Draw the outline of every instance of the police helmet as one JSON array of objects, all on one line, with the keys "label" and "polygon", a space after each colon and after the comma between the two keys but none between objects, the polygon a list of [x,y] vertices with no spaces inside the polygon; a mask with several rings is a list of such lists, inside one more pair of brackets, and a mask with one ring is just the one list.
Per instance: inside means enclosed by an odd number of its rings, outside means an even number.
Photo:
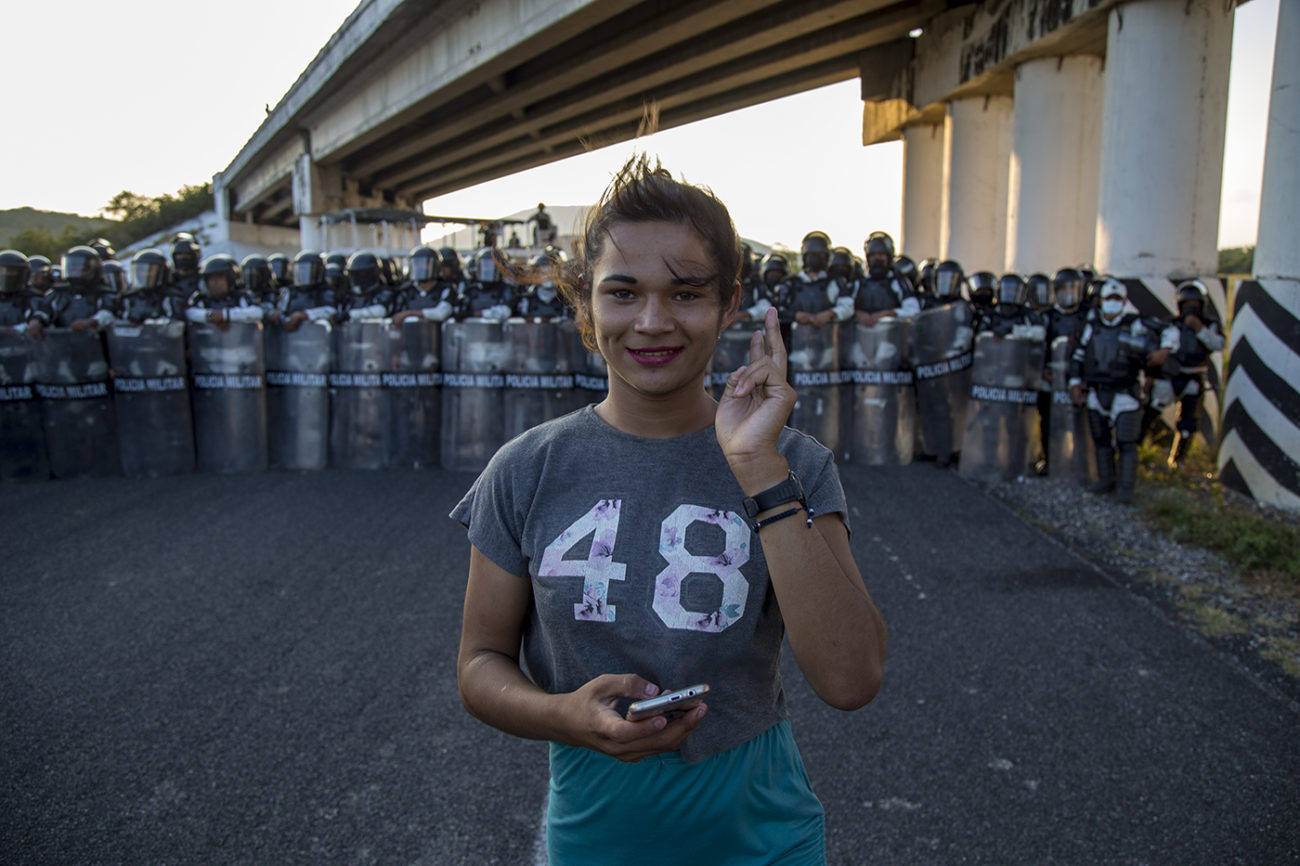
[{"label": "police helmet", "polygon": [[[772,287],[785,280],[789,272],[789,264],[784,254],[777,252],[771,252],[762,259],[761,272],[765,285]],[[770,279],[769,274],[773,275]]]},{"label": "police helmet", "polygon": [[448,245],[439,249],[438,252],[442,268],[448,268],[448,278],[453,279],[459,279],[462,274],[460,257],[456,250]]},{"label": "police helmet", "polygon": [[274,285],[280,287],[292,284],[294,268],[293,263],[288,256],[282,253],[275,253],[267,258],[267,264],[271,274]]},{"label": "police helmet", "polygon": [[945,300],[954,300],[959,297],[965,280],[963,269],[959,263],[954,260],[944,260],[934,267],[932,289],[936,297]]},{"label": "police helmet", "polygon": [[1086,284],[1090,284],[1099,277],[1095,268],[1092,264],[1085,263],[1077,266],[1076,270],[1080,273],[1081,277]]},{"label": "police helmet", "polygon": [[1206,287],[1200,280],[1193,279],[1181,283],[1176,292],[1176,305],[1180,316],[1193,315],[1203,318],[1207,304],[1208,294]]},{"label": "police helmet", "polygon": [[325,265],[336,264],[345,269],[347,268],[349,259],[349,254],[341,251],[333,251],[322,255]]},{"label": "police helmet", "polygon": [[869,273],[874,277],[880,277],[886,274],[893,261],[894,253],[894,245],[891,237],[883,232],[873,232],[864,243],[864,253]]},{"label": "police helmet", "polygon": [[103,238],[97,238],[89,242],[89,246],[96,251],[102,261],[107,261],[115,258],[115,251],[109,241]]},{"label": "police helmet", "polygon": [[120,295],[125,293],[128,287],[126,270],[120,262],[111,259],[102,261],[102,277],[104,282],[113,293]]},{"label": "police helmet", "polygon": [[336,293],[336,296],[341,293],[346,293],[348,289],[348,280],[345,267],[335,262],[324,264],[323,280],[330,289]]},{"label": "police helmet", "polygon": [[170,268],[167,257],[159,250],[155,248],[147,248],[137,253],[132,259],[130,265],[130,285],[132,291],[161,288],[166,285],[169,279]]},{"label": "police helmet", "polygon": [[1028,293],[1025,279],[1016,273],[1007,273],[998,279],[996,292],[998,304],[1004,306],[1024,306]]},{"label": "police helmet", "polygon": [[355,288],[365,290],[381,284],[381,267],[378,257],[369,252],[362,251],[353,254],[348,260],[346,270],[347,277]]},{"label": "police helmet", "polygon": [[1030,309],[1036,312],[1044,311],[1052,305],[1053,299],[1051,280],[1044,273],[1034,273],[1027,278],[1027,304]]},{"label": "police helmet", "polygon": [[320,284],[324,279],[326,266],[320,254],[313,250],[302,250],[294,258],[292,264],[292,281],[294,285],[308,287]]},{"label": "police helmet", "polygon": [[826,270],[832,276],[842,278],[846,280],[853,276],[854,268],[854,258],[852,252],[846,247],[835,247],[830,254]]},{"label": "police helmet", "polygon": [[813,231],[804,236],[801,243],[801,260],[805,271],[820,271],[825,269],[828,263],[831,249],[831,243],[828,235],[820,231]]},{"label": "police helmet", "polygon": [[475,255],[473,261],[473,271],[476,279],[482,282],[495,282],[500,280],[502,276],[493,247],[483,247]]},{"label": "police helmet", "polygon": [[247,289],[260,296],[273,288],[272,277],[266,258],[254,254],[244,258],[240,266]]},{"label": "police helmet", "polygon": [[417,283],[431,281],[437,278],[440,259],[436,250],[426,244],[412,248],[409,255],[410,278]]},{"label": "police helmet", "polygon": [[[216,254],[204,259],[200,266],[200,280],[201,292],[208,297],[221,298],[235,292],[239,288],[240,274],[240,267],[233,257],[228,254]],[[224,292],[213,292],[213,283],[219,279],[224,279]]]},{"label": "police helmet", "polygon": [[894,270],[896,275],[904,281],[914,290],[918,287],[919,279],[917,266],[908,256],[900,255],[894,259]]},{"label": "police helmet", "polygon": [[97,252],[88,245],[79,245],[71,248],[63,255],[61,265],[64,278],[72,285],[85,288],[95,287],[101,285],[102,262]]},{"label": "police helmet", "polygon": [[30,271],[28,279],[28,285],[33,291],[42,294],[48,290],[52,282],[53,268],[50,259],[42,255],[38,254],[30,256],[27,260]]},{"label": "police helmet", "polygon": [[1082,299],[1083,277],[1076,268],[1065,267],[1058,270],[1054,276],[1053,283],[1054,302],[1064,311],[1071,312],[1078,306]]},{"label": "police helmet", "polygon": [[0,252],[0,294],[16,294],[22,292],[26,289],[30,272],[29,260],[24,254],[16,250],[7,249]]},{"label": "police helmet", "polygon": [[198,268],[200,259],[201,250],[199,245],[195,239],[187,233],[182,233],[173,240],[170,250],[173,267],[177,273],[192,273]]},{"label": "police helmet", "polygon": [[926,259],[922,260],[919,264],[916,282],[916,287],[919,292],[924,293],[933,293],[933,281],[936,263],[931,259]]},{"label": "police helmet", "polygon": [[984,305],[991,304],[995,298],[997,279],[994,274],[988,271],[979,271],[970,275],[967,282],[968,286],[969,300],[978,305]]}]

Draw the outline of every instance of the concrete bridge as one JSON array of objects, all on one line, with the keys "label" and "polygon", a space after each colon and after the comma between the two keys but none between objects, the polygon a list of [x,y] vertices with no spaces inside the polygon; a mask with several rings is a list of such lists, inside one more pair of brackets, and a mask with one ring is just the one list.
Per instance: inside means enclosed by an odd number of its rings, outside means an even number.
[{"label": "concrete bridge", "polygon": [[[664,129],[856,76],[863,83],[863,145],[901,138],[905,143],[902,249],[913,255],[958,259],[968,269],[1040,271],[1085,261],[1127,280],[1133,300],[1144,313],[1168,312],[1178,280],[1200,276],[1224,320],[1230,318],[1225,288],[1215,276],[1233,5],[1223,0],[899,0],[745,0],[741,2],[613,0],[363,0],[214,184],[220,230],[232,243],[324,247],[324,215],[361,207],[418,210],[421,200],[636,136],[648,103]],[[1211,394],[1207,415],[1225,418],[1219,462],[1226,481],[1265,501],[1300,508],[1300,395],[1293,386],[1300,362],[1300,251],[1285,235],[1297,224],[1299,70],[1294,51],[1283,50],[1276,57],[1255,281],[1238,293],[1232,344],[1250,364],[1230,364],[1223,405]],[[1278,45],[1300,45],[1297,0],[1281,0]],[[389,246],[415,241],[416,227],[398,226]]]}]

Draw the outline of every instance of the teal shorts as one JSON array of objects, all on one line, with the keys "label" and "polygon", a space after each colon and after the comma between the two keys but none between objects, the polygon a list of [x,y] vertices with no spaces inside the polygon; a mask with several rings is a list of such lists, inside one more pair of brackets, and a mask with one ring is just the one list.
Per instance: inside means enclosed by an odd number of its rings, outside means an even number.
[{"label": "teal shorts", "polygon": [[824,811],[810,784],[787,721],[782,721],[748,742],[694,764],[687,764],[675,751],[628,764],[588,749],[550,743],[550,792],[547,819],[547,845],[551,866],[598,864],[663,866],[671,863],[819,865],[825,863]]}]

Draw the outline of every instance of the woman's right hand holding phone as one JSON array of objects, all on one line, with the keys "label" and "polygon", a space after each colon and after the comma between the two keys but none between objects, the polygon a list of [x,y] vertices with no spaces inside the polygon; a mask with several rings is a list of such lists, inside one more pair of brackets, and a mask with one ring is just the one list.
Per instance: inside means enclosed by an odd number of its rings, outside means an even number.
[{"label": "woman's right hand holding phone", "polygon": [[619,703],[625,699],[636,701],[655,696],[659,693],[658,687],[634,674],[605,674],[595,678],[573,692],[560,696],[565,729],[574,732],[570,744],[590,748],[622,761],[635,762],[651,755],[677,750],[686,737],[695,729],[706,713],[706,706],[701,704],[672,720],[661,714],[637,722],[627,721],[619,711]]}]

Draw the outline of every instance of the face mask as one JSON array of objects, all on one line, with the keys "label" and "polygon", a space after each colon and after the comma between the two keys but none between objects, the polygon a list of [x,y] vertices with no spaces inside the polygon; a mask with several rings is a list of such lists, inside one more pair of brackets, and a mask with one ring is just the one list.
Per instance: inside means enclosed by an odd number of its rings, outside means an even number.
[{"label": "face mask", "polygon": [[556,289],[551,283],[544,283],[539,285],[537,292],[538,298],[544,302],[549,304],[556,296]]},{"label": "face mask", "polygon": [[1102,313],[1108,317],[1114,317],[1120,314],[1123,310],[1125,302],[1120,299],[1102,299],[1101,306]]}]

